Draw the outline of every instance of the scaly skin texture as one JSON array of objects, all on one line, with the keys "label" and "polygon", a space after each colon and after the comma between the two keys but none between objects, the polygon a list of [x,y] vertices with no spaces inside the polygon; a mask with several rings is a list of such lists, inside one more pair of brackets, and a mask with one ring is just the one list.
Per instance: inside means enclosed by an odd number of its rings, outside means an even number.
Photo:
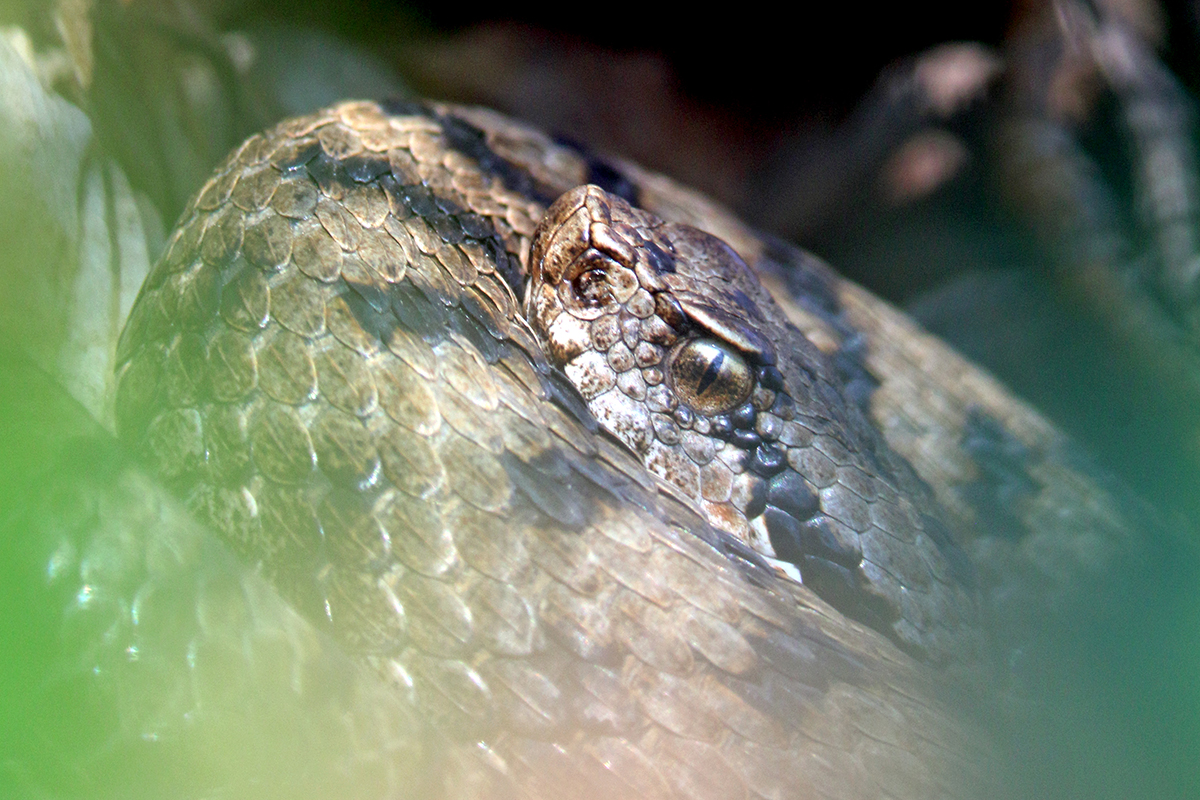
[{"label": "scaly skin texture", "polygon": [[[486,111],[420,104],[391,107],[352,101],[256,135],[229,157],[186,210],[132,312],[119,351],[119,431],[235,550],[260,568],[289,601],[397,688],[419,721],[406,732],[435,758],[410,770],[413,797],[938,797],[983,794],[991,745],[946,694],[953,675],[991,675],[976,603],[998,622],[988,644],[1002,655],[1015,643],[1023,614],[1104,571],[1114,555],[1132,549],[1133,527],[1089,476],[1070,465],[1055,431],[942,346],[922,338],[903,318],[795,249],[761,237],[706,200],[631,165],[596,159]],[[820,519],[862,535],[849,592],[826,591],[834,605],[769,566],[744,497],[734,504],[743,524],[717,527],[725,518],[652,470],[598,426],[577,392],[552,365],[522,311],[535,228],[556,196],[596,179],[659,217],[719,236],[775,290],[790,280],[800,301],[775,307],[748,269],[736,279],[764,315],[762,331],[775,348],[786,391],[817,426],[823,443],[787,445],[789,469],[819,496]],[[1019,495],[996,514],[995,483],[1014,476]],[[817,406],[804,407],[804,380],[830,387]],[[1051,575],[1044,566],[1047,536],[1062,551]],[[932,371],[941,390],[922,389],[920,371]],[[876,529],[901,536],[868,544]],[[926,544],[915,557],[900,540]]]}]

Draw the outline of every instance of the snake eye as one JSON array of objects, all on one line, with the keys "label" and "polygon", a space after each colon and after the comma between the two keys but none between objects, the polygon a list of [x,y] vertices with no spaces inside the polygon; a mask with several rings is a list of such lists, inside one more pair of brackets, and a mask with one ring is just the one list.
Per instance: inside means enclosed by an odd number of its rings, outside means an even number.
[{"label": "snake eye", "polygon": [[750,396],[754,382],[752,370],[744,357],[724,343],[711,339],[693,339],[681,345],[671,357],[669,367],[671,385],[679,400],[701,414],[710,415],[723,413],[741,404]]}]

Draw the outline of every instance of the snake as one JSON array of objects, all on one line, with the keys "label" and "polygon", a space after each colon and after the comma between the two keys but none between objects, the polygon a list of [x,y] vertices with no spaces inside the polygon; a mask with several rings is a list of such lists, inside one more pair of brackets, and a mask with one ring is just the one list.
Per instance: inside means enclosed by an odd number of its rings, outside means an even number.
[{"label": "snake", "polygon": [[635,164],[559,140],[490,110],[423,101],[348,101],[251,136],[220,165],[185,209],[138,297],[118,346],[117,430],[189,508],[297,609],[404,698],[418,721],[404,735],[427,755],[405,772],[405,790],[414,797],[985,797],[996,747],[984,723],[1030,620],[1062,612],[1083,586],[1101,583],[1113,563],[1138,552],[1145,517],[1043,417],[901,314],[797,247],[753,229],[710,199]]}]

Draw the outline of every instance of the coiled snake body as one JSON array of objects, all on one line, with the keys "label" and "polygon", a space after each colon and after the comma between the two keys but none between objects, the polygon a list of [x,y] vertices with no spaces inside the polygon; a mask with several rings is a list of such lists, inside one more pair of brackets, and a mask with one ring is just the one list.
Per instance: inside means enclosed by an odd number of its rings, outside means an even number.
[{"label": "coiled snake body", "polygon": [[980,791],[989,744],[961,710],[945,701],[944,686],[989,677],[1020,623],[1091,567],[1067,559],[1053,576],[1036,564],[1046,542],[1088,539],[1107,554],[1128,546],[1133,527],[1039,417],[900,316],[796,249],[760,236],[708,201],[633,165],[596,157],[486,111],[437,105],[349,102],[251,138],[222,165],[184,213],[132,314],[120,346],[119,429],[201,515],[303,611],[410,698],[434,761],[413,769],[413,795],[455,797],[956,797]]}]

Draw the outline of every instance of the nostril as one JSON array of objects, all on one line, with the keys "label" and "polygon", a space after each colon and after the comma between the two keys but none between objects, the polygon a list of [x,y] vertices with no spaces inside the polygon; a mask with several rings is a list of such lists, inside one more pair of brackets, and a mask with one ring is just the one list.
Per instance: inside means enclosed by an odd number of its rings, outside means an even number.
[{"label": "nostril", "polygon": [[580,274],[571,281],[572,294],[580,305],[587,308],[599,308],[613,301],[612,291],[608,285],[603,270],[593,269]]}]

